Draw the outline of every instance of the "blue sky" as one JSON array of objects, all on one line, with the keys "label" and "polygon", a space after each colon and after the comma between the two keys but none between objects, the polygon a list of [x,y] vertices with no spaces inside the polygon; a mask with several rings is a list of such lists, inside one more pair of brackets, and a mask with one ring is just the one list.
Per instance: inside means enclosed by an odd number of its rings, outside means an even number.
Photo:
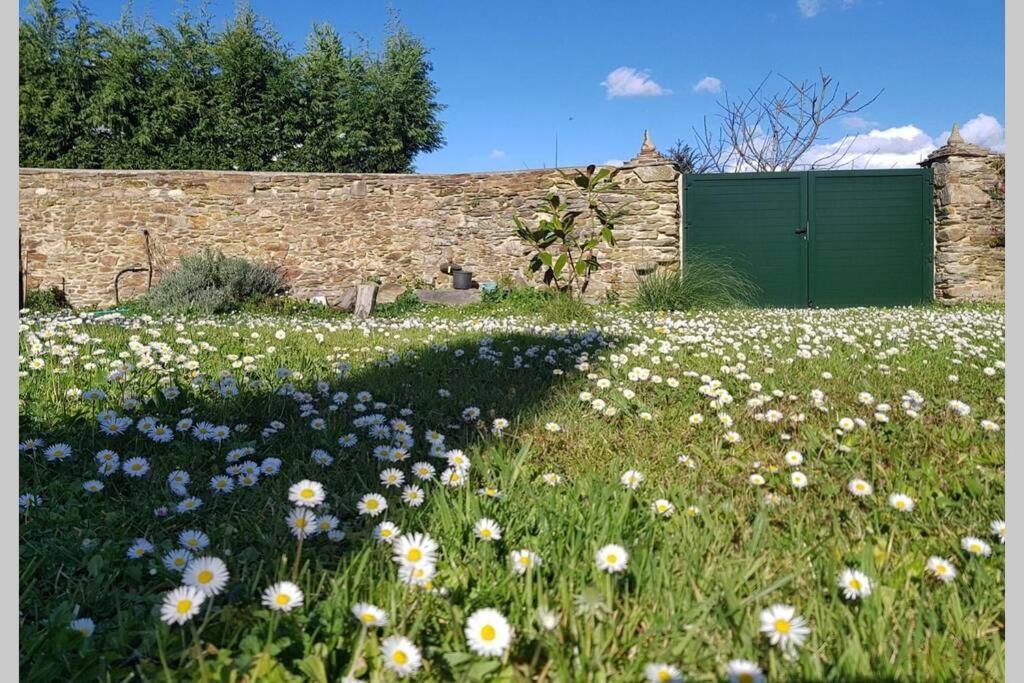
[{"label": "blue sky", "polygon": [[[907,166],[940,142],[956,120],[969,140],[1002,146],[1004,114],[1004,5],[1002,1],[820,0],[777,0],[614,2],[393,0],[404,22],[432,51],[431,57],[444,111],[446,146],[415,161],[420,173],[535,168],[554,165],[557,132],[559,166],[630,159],[638,150],[645,127],[662,150],[678,138],[692,139],[692,127],[716,112],[716,98],[755,86],[770,70],[797,80],[816,77],[819,66],[835,77],[842,89],[884,94],[857,118],[835,123],[825,130],[828,143],[853,133],[861,134],[856,149],[870,150],[872,166]],[[344,35],[360,34],[377,43],[387,18],[387,3],[370,1],[252,0],[251,6],[271,23],[294,50],[300,50],[313,21],[329,21]],[[178,3],[136,0],[133,12],[166,22]],[[122,0],[85,0],[98,19],[115,19],[123,9]],[[229,16],[235,3],[229,0],[209,3],[218,17]]]}]

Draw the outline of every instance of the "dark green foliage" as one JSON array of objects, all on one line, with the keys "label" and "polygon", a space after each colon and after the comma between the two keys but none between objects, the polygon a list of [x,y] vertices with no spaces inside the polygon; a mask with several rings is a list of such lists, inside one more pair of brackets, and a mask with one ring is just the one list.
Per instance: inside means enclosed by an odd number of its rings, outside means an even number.
[{"label": "dark green foliage", "polygon": [[394,318],[398,318],[422,312],[428,309],[429,306],[420,301],[412,290],[406,289],[402,294],[398,296],[394,302],[379,305],[374,308],[373,314],[375,317]]},{"label": "dark green foliage", "polygon": [[634,305],[638,310],[657,311],[725,308],[752,304],[756,296],[758,288],[749,277],[732,265],[728,259],[695,252],[687,254],[682,270],[658,270],[640,278]]},{"label": "dark green foliage", "polygon": [[271,26],[244,4],[219,32],[206,12],[181,12],[169,26],[138,22],[128,14],[110,26],[94,20],[80,3],[66,9],[58,0],[35,0],[26,10],[20,24],[20,161],[21,166],[87,168],[182,168],[340,172],[411,172],[416,154],[437,149],[444,143],[436,86],[431,80],[426,48],[393,20],[381,51],[347,49],[332,26],[315,25],[307,40],[305,54],[293,55]]},{"label": "dark green foliage", "polygon": [[159,281],[144,298],[144,305],[153,311],[199,313],[221,313],[236,310],[245,302],[260,299],[280,293],[284,287],[283,279],[274,267],[252,262],[244,258],[228,257],[220,252],[207,249],[199,253],[181,257],[179,269],[164,274]]},{"label": "dark green foliage", "polygon": [[28,290],[25,294],[24,308],[30,309],[34,312],[45,313],[73,308],[68,300],[64,291],[58,288],[53,287],[45,289],[34,289]]}]

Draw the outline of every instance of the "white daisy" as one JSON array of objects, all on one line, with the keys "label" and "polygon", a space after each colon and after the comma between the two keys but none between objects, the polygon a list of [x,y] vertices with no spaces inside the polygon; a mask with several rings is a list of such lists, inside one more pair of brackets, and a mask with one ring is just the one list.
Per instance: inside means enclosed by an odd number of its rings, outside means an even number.
[{"label": "white daisy", "polygon": [[384,639],[380,644],[381,651],[384,661],[384,666],[403,678],[414,673],[421,667],[422,659],[419,649],[407,638],[397,635],[393,635]]},{"label": "white daisy", "polygon": [[393,551],[393,560],[402,565],[435,564],[437,556],[438,544],[428,535],[420,533],[405,534],[395,539],[392,545]]},{"label": "white daisy", "polygon": [[381,543],[391,544],[400,532],[399,526],[391,522],[382,522],[375,527],[373,531],[373,535],[376,540]]},{"label": "white daisy", "polygon": [[872,593],[872,585],[870,580],[865,574],[860,571],[855,569],[847,568],[842,571],[838,578],[838,586],[842,589],[844,596],[847,600],[854,600],[866,598]]},{"label": "white daisy", "polygon": [[70,629],[79,633],[85,638],[91,637],[95,629],[95,622],[90,618],[85,617],[73,620],[69,625]]},{"label": "white daisy", "polygon": [[303,604],[304,596],[302,590],[294,583],[287,581],[282,581],[272,585],[265,590],[262,595],[262,604],[272,610],[288,612],[297,607],[299,607]]},{"label": "white daisy", "polygon": [[766,679],[761,669],[757,663],[747,660],[739,659],[729,660],[726,666],[726,673],[729,683],[765,683]]},{"label": "white daisy", "polygon": [[199,612],[201,606],[206,598],[205,594],[193,586],[182,586],[165,594],[161,610],[161,620],[169,624],[184,624]]},{"label": "white daisy", "polygon": [[789,654],[794,653],[796,648],[803,644],[810,632],[803,617],[796,614],[794,607],[782,604],[776,604],[762,611],[760,615],[761,626],[759,630],[768,637],[771,644],[779,647]]},{"label": "white daisy", "polygon": [[873,492],[873,488],[870,483],[862,479],[853,479],[848,484],[848,490],[854,495],[859,497],[870,496]]},{"label": "white daisy", "polygon": [[358,502],[357,507],[359,514],[375,517],[384,512],[388,506],[386,499],[379,494],[374,493],[370,493],[363,496]]},{"label": "white daisy", "polygon": [[906,494],[898,493],[892,493],[888,498],[889,505],[893,508],[902,512],[909,512],[913,511],[915,504],[912,498]]},{"label": "white daisy", "polygon": [[644,674],[648,683],[682,683],[684,680],[680,670],[675,666],[664,663],[648,663],[644,669]]},{"label": "white daisy", "polygon": [[991,555],[991,546],[986,542],[977,537],[969,536],[961,538],[961,548],[972,555],[987,557]]},{"label": "white daisy", "polygon": [[469,648],[475,653],[481,656],[501,657],[509,645],[513,636],[512,630],[505,617],[495,609],[485,608],[476,611],[470,616],[464,630]]},{"label": "white daisy", "polygon": [[948,583],[954,580],[957,574],[957,570],[949,561],[937,556],[933,556],[928,559],[925,570],[943,582]]},{"label": "white daisy", "polygon": [[385,626],[388,622],[388,618],[386,612],[373,604],[363,602],[354,604],[351,610],[353,616],[359,623],[365,627],[380,627]]},{"label": "white daisy", "polygon": [[517,574],[523,575],[529,570],[542,564],[542,561],[539,555],[527,549],[514,550],[510,554],[513,571]]},{"label": "white daisy", "polygon": [[675,506],[670,501],[663,499],[656,499],[651,505],[652,510],[655,514],[665,518],[668,518],[672,517],[675,511]]},{"label": "white daisy", "polygon": [[474,533],[478,539],[485,541],[493,541],[500,540],[502,531],[500,527],[495,521],[488,518],[481,518],[474,526]]},{"label": "white daisy", "polygon": [[286,522],[292,534],[299,539],[304,539],[317,533],[317,518],[311,511],[305,508],[294,508],[286,518]]},{"label": "white daisy", "polygon": [[208,596],[214,596],[222,592],[228,581],[230,574],[225,564],[220,558],[208,556],[191,559],[185,569],[182,581],[184,585],[195,587]]},{"label": "white daisy", "polygon": [[595,555],[595,559],[598,569],[610,573],[619,573],[626,570],[629,556],[627,551],[621,546],[614,544],[609,544],[599,549]]},{"label": "white daisy", "polygon": [[998,519],[991,522],[990,528],[993,534],[999,538],[1001,544],[1005,544],[1006,524],[1004,520]]},{"label": "white daisy", "polygon": [[288,495],[289,501],[297,506],[304,507],[314,507],[322,503],[325,498],[325,492],[323,486],[318,482],[307,480],[303,480],[289,487]]}]

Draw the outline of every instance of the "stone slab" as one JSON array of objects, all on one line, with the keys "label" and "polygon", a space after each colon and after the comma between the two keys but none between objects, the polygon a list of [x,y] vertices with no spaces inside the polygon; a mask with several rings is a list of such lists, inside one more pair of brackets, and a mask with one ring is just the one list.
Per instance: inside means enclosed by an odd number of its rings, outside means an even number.
[{"label": "stone slab", "polygon": [[457,290],[415,290],[415,295],[422,303],[443,305],[457,307],[479,302],[482,298],[482,294],[479,289]]}]

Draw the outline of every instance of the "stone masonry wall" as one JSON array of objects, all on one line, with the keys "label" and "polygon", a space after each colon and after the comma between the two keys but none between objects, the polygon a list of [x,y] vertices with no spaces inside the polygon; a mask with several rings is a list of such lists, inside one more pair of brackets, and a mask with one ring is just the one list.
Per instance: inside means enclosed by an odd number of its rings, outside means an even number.
[{"label": "stone masonry wall", "polygon": [[947,145],[935,151],[923,164],[933,169],[936,249],[935,256],[935,298],[948,303],[971,301],[1003,301],[1005,293],[1005,157],[978,146],[965,143],[955,126]]},{"label": "stone masonry wall", "polygon": [[[450,286],[450,278],[438,271],[444,248],[451,248],[456,263],[472,271],[479,282],[517,273],[528,275],[526,250],[513,234],[513,214],[532,220],[546,193],[566,186],[560,175],[553,170],[439,175],[274,173],[203,171],[127,171],[20,169],[21,250],[27,288],[61,286],[75,306],[105,306],[114,304],[114,278],[122,268],[148,265],[144,231],[148,232],[155,281],[184,255],[206,246],[282,266],[294,297],[338,296],[343,288],[377,277],[386,283],[437,282],[438,286]],[[616,232],[617,245],[598,254],[608,265],[599,272],[587,293],[597,297],[610,288],[627,294],[635,284],[634,269],[678,263],[679,206],[676,169],[654,153],[625,167],[617,179],[622,189],[608,198],[628,212]],[[148,275],[136,272],[120,278],[120,297],[127,300],[145,291]]]}]

